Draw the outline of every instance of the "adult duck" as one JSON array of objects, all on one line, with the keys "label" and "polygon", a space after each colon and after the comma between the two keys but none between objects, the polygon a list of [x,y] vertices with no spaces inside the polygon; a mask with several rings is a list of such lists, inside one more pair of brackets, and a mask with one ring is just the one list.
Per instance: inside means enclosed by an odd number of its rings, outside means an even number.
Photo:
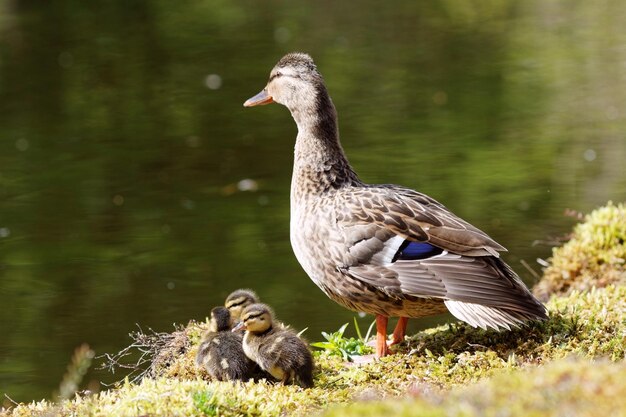
[{"label": "adult duck", "polygon": [[457,318],[475,327],[501,329],[509,329],[526,321],[547,318],[546,309],[529,291],[516,274],[498,255],[506,249],[482,231],[458,217],[436,200],[419,192],[397,185],[372,185],[362,182],[351,167],[340,144],[336,111],[323,80],[311,57],[302,53],[290,53],[283,57],[272,70],[266,88],[243,104],[248,107],[276,102],[288,107],[298,127],[291,190],[290,239],[297,259],[311,279],[331,299],[349,309],[375,315],[377,326],[376,356],[388,355],[386,336],[388,317],[400,317],[393,334],[392,344],[404,340],[408,318],[416,318],[441,313],[448,310]]}]

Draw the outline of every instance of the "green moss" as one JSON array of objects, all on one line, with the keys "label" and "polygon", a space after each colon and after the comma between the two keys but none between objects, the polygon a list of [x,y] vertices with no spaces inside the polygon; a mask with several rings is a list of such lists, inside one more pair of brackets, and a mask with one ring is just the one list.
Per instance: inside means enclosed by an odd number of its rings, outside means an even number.
[{"label": "green moss", "polygon": [[534,293],[545,301],[552,293],[565,294],[573,290],[585,290],[594,287],[602,287],[612,283],[626,283],[626,208],[623,204],[613,205],[610,201],[607,206],[597,209],[585,217],[585,221],[575,227],[570,240],[561,247],[553,249],[553,255],[541,281],[535,288]]},{"label": "green moss", "polygon": [[546,366],[503,373],[469,387],[458,387],[446,392],[445,395],[428,393],[415,388],[411,393],[414,398],[395,399],[378,402],[363,402],[341,407],[334,407],[322,415],[326,417],[375,416],[397,416],[401,417],[414,416],[487,416],[532,417],[562,415],[591,416],[614,416],[626,414],[626,363],[592,362],[579,359],[559,360]]},{"label": "green moss", "polygon": [[[209,381],[191,365],[205,323],[192,323],[183,331],[189,341],[188,348],[176,358],[172,356],[161,369],[163,375],[156,378],[146,378],[139,384],[125,383],[114,389],[86,397],[79,397],[56,405],[45,402],[20,405],[10,411],[9,416],[29,416],[48,411],[56,415],[107,416],[145,415],[157,416],[184,415],[189,416],[234,415],[277,416],[285,414],[304,415],[323,410],[334,404],[344,404],[367,399],[414,395],[443,399],[472,383],[483,381],[489,376],[500,382],[490,389],[496,390],[508,380],[519,382],[527,378],[527,369],[576,354],[582,367],[592,358],[605,357],[614,361],[623,361],[626,347],[626,286],[609,286],[583,293],[574,292],[564,297],[554,297],[548,304],[551,319],[508,332],[485,331],[462,324],[447,325],[419,333],[395,349],[395,354],[373,363],[358,366],[344,361],[339,357],[322,352],[316,352],[315,387],[307,390],[294,386],[284,386],[263,382],[233,383]],[[402,401],[378,404],[368,412],[372,415],[406,409],[411,408]],[[434,401],[420,403],[422,415],[448,415],[448,409]],[[623,372],[623,362],[616,365]],[[172,344],[180,348],[179,342]],[[439,392],[447,393],[440,397]]]}]

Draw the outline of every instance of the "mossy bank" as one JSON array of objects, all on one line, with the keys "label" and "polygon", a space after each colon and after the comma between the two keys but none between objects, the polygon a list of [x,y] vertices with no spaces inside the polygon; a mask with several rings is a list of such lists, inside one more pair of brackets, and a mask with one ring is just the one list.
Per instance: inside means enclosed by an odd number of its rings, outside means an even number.
[{"label": "mossy bank", "polygon": [[[424,416],[464,415],[471,416],[626,415],[626,288],[619,279],[606,282],[601,278],[608,274],[623,275],[624,261],[619,259],[625,241],[618,237],[599,249],[594,246],[591,251],[596,257],[605,256],[601,269],[595,276],[603,288],[594,288],[592,278],[584,278],[585,285],[571,285],[573,275],[569,272],[551,276],[550,288],[562,288],[547,303],[551,319],[508,332],[478,330],[461,323],[454,323],[418,333],[396,348],[395,354],[377,362],[358,366],[345,363],[342,358],[324,353],[316,353],[315,387],[311,389],[260,382],[234,383],[209,381],[194,367],[193,360],[205,323],[191,323],[172,338],[181,354],[162,355],[150,375],[138,383],[125,382],[113,389],[88,396],[79,396],[56,404],[45,401],[18,405],[3,412],[9,416],[57,415],[66,416],[237,416],[242,415],[267,416],[320,414],[331,416],[417,415]],[[626,216],[619,214],[595,227],[605,227],[601,233],[591,230],[591,234],[605,240],[606,234],[619,234],[626,230]],[[562,250],[556,250],[546,274],[553,274]],[[623,212],[623,206],[608,205],[609,210]],[[559,287],[558,277],[568,280],[568,285]],[[588,222],[598,216],[597,212],[588,216]],[[585,225],[577,226],[573,239]],[[589,249],[579,245],[581,253]],[[593,265],[588,259],[583,265]]]}]

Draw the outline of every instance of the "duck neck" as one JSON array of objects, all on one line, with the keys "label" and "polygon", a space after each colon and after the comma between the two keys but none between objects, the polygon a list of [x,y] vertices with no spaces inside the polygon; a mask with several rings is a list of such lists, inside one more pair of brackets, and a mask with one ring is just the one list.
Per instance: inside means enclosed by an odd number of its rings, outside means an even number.
[{"label": "duck neck", "polygon": [[299,106],[290,110],[298,128],[294,154],[294,168],[292,182],[292,193],[297,195],[301,192],[308,194],[322,192],[332,188],[336,189],[348,185],[360,182],[356,174],[351,167],[340,143],[336,111],[331,99],[324,85],[320,83],[315,90],[315,99],[310,101],[309,106]]}]

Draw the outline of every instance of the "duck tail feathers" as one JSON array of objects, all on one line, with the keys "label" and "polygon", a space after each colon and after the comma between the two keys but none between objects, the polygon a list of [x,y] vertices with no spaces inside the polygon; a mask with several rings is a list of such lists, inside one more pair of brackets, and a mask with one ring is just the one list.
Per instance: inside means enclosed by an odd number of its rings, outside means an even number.
[{"label": "duck tail feathers", "polygon": [[538,304],[536,309],[520,311],[498,307],[492,307],[479,304],[466,302],[455,300],[445,300],[444,302],[449,311],[457,318],[469,324],[474,327],[479,327],[483,329],[491,328],[497,330],[505,329],[509,330],[513,327],[519,327],[528,321],[535,320],[546,320],[548,316],[544,305]]}]

